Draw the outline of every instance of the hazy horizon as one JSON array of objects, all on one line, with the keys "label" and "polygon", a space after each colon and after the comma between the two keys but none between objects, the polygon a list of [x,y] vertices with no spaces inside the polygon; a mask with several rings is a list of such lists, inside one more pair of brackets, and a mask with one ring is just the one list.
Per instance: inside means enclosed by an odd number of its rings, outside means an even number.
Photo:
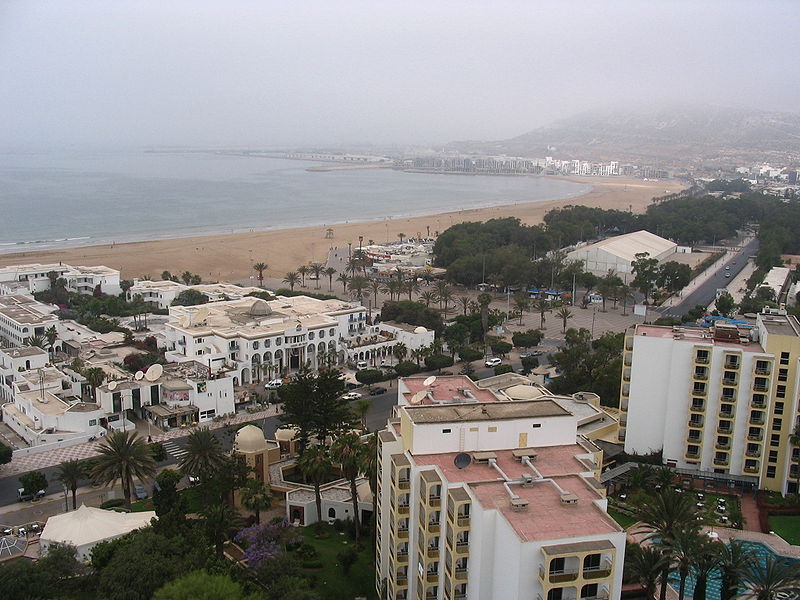
[{"label": "hazy horizon", "polygon": [[456,140],[509,138],[576,113],[620,107],[720,105],[796,112],[800,106],[800,78],[793,77],[793,63],[800,50],[795,24],[800,21],[800,2],[611,2],[593,3],[453,2],[388,4],[361,2],[258,2],[239,0],[224,2],[43,2],[14,0],[0,4],[0,71],[5,85],[1,99],[0,147],[81,146],[255,146],[435,144]]}]

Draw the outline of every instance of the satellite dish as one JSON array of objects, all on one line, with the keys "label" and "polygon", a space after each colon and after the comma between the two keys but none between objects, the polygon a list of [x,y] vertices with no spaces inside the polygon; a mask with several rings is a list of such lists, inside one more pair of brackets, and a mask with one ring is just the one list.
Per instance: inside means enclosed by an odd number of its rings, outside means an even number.
[{"label": "satellite dish", "polygon": [[147,381],[153,382],[160,378],[163,373],[163,367],[157,363],[150,366],[145,373],[144,376]]},{"label": "satellite dish", "polygon": [[456,455],[454,459],[454,465],[459,469],[465,468],[471,464],[471,458],[470,454],[462,452]]},{"label": "satellite dish", "polygon": [[117,387],[117,382],[115,381],[111,381],[108,385],[109,392],[110,391],[114,391]]},{"label": "satellite dish", "polygon": [[135,373],[134,379],[138,381],[144,378],[144,372],[140,370]]},{"label": "satellite dish", "polygon": [[196,326],[202,324],[209,315],[209,311],[207,307],[203,307],[198,309],[194,316],[194,322]]},{"label": "satellite dish", "polygon": [[421,390],[413,395],[409,402],[412,404],[417,404],[423,400],[427,394],[427,390]]},{"label": "satellite dish", "polygon": [[423,381],[423,385],[425,386],[429,386],[433,384],[436,380],[436,376],[429,376]]},{"label": "satellite dish", "polygon": [[179,323],[181,327],[186,328],[190,326],[191,325],[191,321],[190,317],[185,315],[181,318]]}]

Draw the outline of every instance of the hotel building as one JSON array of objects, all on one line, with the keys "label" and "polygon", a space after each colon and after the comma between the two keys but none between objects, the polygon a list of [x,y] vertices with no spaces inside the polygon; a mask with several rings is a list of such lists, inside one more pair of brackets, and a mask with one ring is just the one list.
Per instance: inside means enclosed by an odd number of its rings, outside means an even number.
[{"label": "hotel building", "polygon": [[467,394],[444,383],[429,395],[422,381],[401,380],[410,402],[397,407],[395,417],[379,435],[379,468],[377,494],[377,563],[376,587],[381,597],[394,600],[519,599],[557,600],[620,598],[626,534],[606,512],[605,492],[598,480],[603,451],[577,432],[579,418],[551,398],[502,401],[490,390],[469,386]]},{"label": "hotel building", "polygon": [[624,441],[626,452],[640,454],[662,451],[664,463],[670,466],[698,471],[710,478],[786,493],[796,492],[800,450],[789,442],[798,420],[798,361],[800,357],[800,321],[782,311],[770,310],[758,316],[753,328],[718,323],[709,329],[639,325],[628,330],[625,336],[620,405],[620,441]]},{"label": "hotel building", "polygon": [[0,268],[0,295],[27,294],[48,290],[51,284],[49,273],[55,273],[56,277],[66,280],[66,289],[72,292],[90,295],[99,287],[101,292],[110,295],[117,295],[121,293],[120,276],[119,270],[103,266],[72,266],[64,264],[30,264],[9,266]]}]

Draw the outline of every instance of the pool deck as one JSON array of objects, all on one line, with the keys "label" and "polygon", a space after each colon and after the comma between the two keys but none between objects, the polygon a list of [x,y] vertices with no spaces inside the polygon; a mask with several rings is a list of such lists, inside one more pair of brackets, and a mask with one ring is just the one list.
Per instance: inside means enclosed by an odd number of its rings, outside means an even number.
[{"label": "pool deck", "polygon": [[776,554],[800,560],[800,546],[795,546],[791,545],[782,538],[776,534],[764,533],[749,531],[729,529],[717,527],[713,528],[704,527],[703,530],[707,532],[713,531],[719,535],[719,539],[726,543],[731,540],[742,540],[761,543],[768,547]]}]

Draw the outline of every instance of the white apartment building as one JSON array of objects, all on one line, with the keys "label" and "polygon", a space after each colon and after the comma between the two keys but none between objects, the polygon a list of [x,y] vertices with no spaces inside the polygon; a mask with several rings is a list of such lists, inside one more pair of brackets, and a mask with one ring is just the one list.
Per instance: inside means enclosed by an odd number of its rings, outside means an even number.
[{"label": "white apartment building", "polygon": [[13,385],[21,372],[42,369],[49,363],[50,359],[48,352],[36,346],[28,346],[13,348],[0,348],[0,402],[9,402],[13,400]]},{"label": "white apartment building", "polygon": [[169,308],[174,300],[180,293],[191,289],[205,294],[211,302],[240,299],[254,292],[264,292],[263,288],[253,287],[244,287],[233,284],[220,283],[189,285],[169,280],[134,280],[133,286],[127,290],[126,297],[128,301],[132,301],[135,296],[140,295],[145,302],[153,303],[161,309]]},{"label": "white apartment building", "polygon": [[73,292],[91,295],[99,285],[102,293],[110,295],[119,295],[122,290],[120,284],[120,274],[118,270],[103,266],[72,266],[61,263],[55,264],[34,264],[15,265],[0,268],[0,295],[30,294],[47,290],[51,284],[49,273],[55,273],[57,277],[65,279],[67,289]]},{"label": "white apartment building", "polygon": [[606,512],[605,492],[598,480],[603,451],[577,433],[578,419],[553,400],[483,401],[484,390],[479,400],[465,399],[464,403],[398,406],[397,415],[379,435],[379,467],[377,497],[377,557],[376,590],[393,600],[428,599],[448,600],[537,599],[546,600],[620,598],[626,534]]},{"label": "white apartment building", "polygon": [[424,328],[408,328],[390,323],[367,325],[367,308],[339,300],[319,300],[305,296],[279,297],[272,302],[250,297],[195,306],[170,306],[170,320],[164,328],[169,361],[197,360],[215,372],[222,370],[230,371],[236,385],[269,379],[275,376],[295,371],[306,364],[315,370],[324,364],[343,365],[349,361],[363,360],[376,364],[390,357],[394,345],[402,340],[410,351],[431,343],[434,333]]},{"label": "white apartment building", "polygon": [[40,303],[27,295],[8,295],[0,297],[0,344],[4,347],[13,347],[24,346],[29,338],[37,336],[44,336],[46,330],[58,322],[57,315],[51,314],[57,310],[57,306]]},{"label": "white apartment building", "polygon": [[624,440],[626,452],[641,454],[663,451],[664,464],[698,471],[701,476],[787,493],[796,491],[800,452],[788,441],[798,421],[798,386],[800,351],[800,322],[783,311],[758,315],[756,327],[748,328],[719,324],[710,329],[640,325],[628,330],[625,340],[620,405],[620,440]]}]

